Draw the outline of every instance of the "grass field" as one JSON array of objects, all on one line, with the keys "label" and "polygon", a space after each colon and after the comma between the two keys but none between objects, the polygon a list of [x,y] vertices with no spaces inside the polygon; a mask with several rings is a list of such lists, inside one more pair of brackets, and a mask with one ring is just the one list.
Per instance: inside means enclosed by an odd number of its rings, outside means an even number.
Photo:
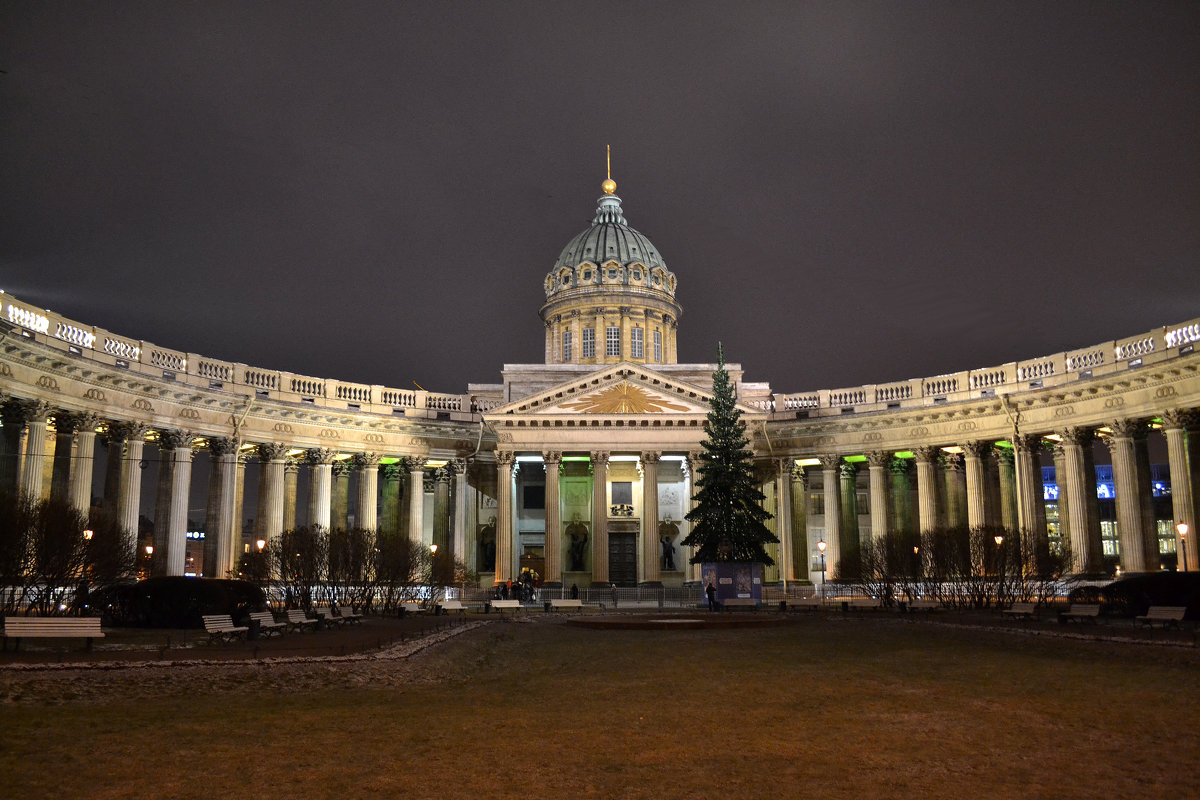
[{"label": "grass field", "polygon": [[5,797],[590,798],[962,798],[1147,798],[1200,796],[1196,759],[1200,747],[1197,651],[995,633],[924,623],[814,615],[775,629],[661,632],[581,630],[553,621],[487,624],[403,662],[147,669],[0,676],[0,786]]}]

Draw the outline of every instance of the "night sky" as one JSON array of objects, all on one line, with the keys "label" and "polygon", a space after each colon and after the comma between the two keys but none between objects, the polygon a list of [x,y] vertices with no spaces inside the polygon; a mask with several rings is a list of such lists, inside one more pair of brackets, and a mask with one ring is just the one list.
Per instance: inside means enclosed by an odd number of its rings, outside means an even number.
[{"label": "night sky", "polygon": [[206,356],[320,377],[451,392],[498,381],[501,364],[543,361],[542,280],[564,245],[591,222],[609,144],[626,218],[655,244],[679,279],[680,361],[713,361],[719,339],[750,380],[769,381],[777,393],[845,387],[999,364],[1127,336],[1200,314],[1200,3],[624,3],[597,3],[84,3],[6,2],[0,5],[0,289],[88,324]]}]

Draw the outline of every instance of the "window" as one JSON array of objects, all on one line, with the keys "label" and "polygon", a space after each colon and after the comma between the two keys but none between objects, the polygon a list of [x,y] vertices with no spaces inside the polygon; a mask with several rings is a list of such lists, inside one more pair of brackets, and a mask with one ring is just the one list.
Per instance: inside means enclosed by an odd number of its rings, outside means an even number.
[{"label": "window", "polygon": [[631,357],[640,359],[644,357],[644,334],[643,329],[636,327],[631,330]]},{"label": "window", "polygon": [[606,326],[606,356],[612,357],[614,356],[618,357],[621,355],[620,328],[617,326]]},{"label": "window", "polygon": [[594,328],[583,328],[582,333],[581,347],[582,349],[581,357],[585,359],[590,359],[595,357],[595,332]]},{"label": "window", "polygon": [[564,331],[562,334],[562,360],[569,361],[572,359],[572,331]]},{"label": "window", "polygon": [[662,341],[662,331],[657,329],[653,331],[653,353],[655,362],[662,362],[663,358]]},{"label": "window", "polygon": [[584,270],[582,274],[582,280],[586,281],[590,281],[592,278],[592,274],[591,270]]}]

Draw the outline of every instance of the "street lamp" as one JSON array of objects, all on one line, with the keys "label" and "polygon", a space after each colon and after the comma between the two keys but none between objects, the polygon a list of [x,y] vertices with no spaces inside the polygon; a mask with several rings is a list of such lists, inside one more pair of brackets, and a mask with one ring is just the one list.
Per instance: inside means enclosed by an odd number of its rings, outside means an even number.
[{"label": "street lamp", "polygon": [[1188,523],[1182,522],[1176,525],[1175,530],[1180,531],[1180,548],[1183,553],[1183,571],[1188,572]]},{"label": "street lamp", "polygon": [[82,533],[84,539],[89,542],[92,540],[94,533],[92,529],[85,529]]},{"label": "street lamp", "polygon": [[824,595],[826,580],[826,561],[825,552],[827,544],[822,538],[817,545],[821,555],[821,565],[822,579],[821,590],[822,596]]}]

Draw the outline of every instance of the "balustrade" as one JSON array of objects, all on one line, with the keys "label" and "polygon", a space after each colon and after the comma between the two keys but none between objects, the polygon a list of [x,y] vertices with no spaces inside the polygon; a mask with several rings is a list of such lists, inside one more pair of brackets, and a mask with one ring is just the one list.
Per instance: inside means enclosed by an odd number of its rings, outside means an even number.
[{"label": "balustrade", "polygon": [[1114,349],[1115,357],[1117,361],[1123,361],[1144,356],[1154,352],[1155,350],[1155,344],[1154,339],[1150,336],[1145,336],[1131,340],[1128,340],[1116,345]]}]

